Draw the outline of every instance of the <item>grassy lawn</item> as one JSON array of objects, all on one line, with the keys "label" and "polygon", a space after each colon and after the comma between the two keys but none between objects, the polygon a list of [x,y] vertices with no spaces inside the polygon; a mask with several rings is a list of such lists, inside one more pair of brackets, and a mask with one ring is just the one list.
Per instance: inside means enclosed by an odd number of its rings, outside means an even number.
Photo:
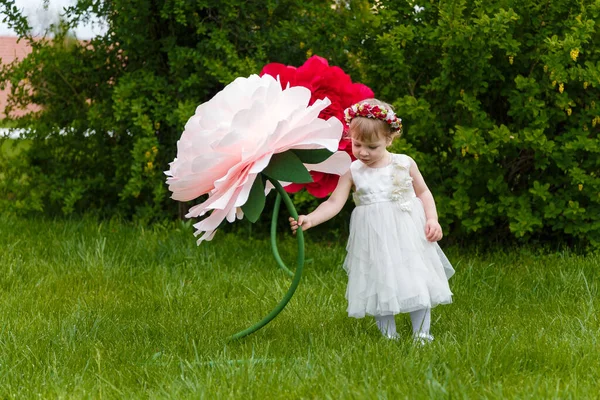
[{"label": "grassy lawn", "polygon": [[[451,281],[456,303],[434,309],[432,331],[437,340],[424,348],[415,347],[409,338],[410,326],[408,316],[397,316],[398,328],[405,339],[391,342],[381,337],[372,319],[349,319],[345,312],[345,273],[340,266],[345,253],[342,245],[323,243],[308,242],[305,275],[289,306],[269,325],[244,340],[229,342],[224,338],[256,322],[269,312],[286,291],[291,279],[277,269],[267,241],[218,232],[215,240],[197,247],[189,226],[178,224],[168,228],[145,229],[117,222],[29,220],[0,215],[0,398],[266,398],[273,399],[313,398],[348,399],[385,398],[588,399],[597,398],[600,386],[600,326],[597,315],[600,256],[563,253],[544,255],[524,250],[467,255],[453,248],[446,252],[458,271]],[[295,260],[295,241],[289,234],[281,237],[280,249],[284,260]]]}]

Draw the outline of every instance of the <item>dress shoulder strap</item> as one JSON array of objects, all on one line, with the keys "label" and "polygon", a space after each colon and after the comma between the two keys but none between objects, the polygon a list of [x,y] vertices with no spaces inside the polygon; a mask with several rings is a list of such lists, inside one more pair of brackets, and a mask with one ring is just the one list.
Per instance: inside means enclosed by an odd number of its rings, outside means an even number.
[{"label": "dress shoulder strap", "polygon": [[410,167],[410,157],[404,154],[398,154],[392,153],[392,163],[396,166],[402,169],[409,169]]},{"label": "dress shoulder strap", "polygon": [[361,163],[357,160],[356,160],[352,162],[350,166],[351,176],[354,178],[357,174],[361,166]]}]

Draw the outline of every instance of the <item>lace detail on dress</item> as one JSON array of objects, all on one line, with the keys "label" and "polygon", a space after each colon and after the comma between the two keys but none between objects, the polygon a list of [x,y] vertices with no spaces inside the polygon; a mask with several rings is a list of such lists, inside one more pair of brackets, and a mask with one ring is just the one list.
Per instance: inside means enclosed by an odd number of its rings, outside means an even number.
[{"label": "lace detail on dress", "polygon": [[413,179],[410,175],[409,169],[410,165],[402,164],[399,156],[393,156],[392,163],[392,172],[391,176],[393,188],[390,193],[390,199],[395,202],[399,202],[400,208],[404,211],[412,211],[411,200],[416,197],[412,183]]}]

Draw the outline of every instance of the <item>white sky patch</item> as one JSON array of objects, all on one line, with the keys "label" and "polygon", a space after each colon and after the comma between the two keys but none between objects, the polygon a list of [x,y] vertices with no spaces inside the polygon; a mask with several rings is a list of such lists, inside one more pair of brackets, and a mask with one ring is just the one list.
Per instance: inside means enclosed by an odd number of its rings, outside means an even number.
[{"label": "white sky patch", "polygon": [[[15,4],[20,10],[24,10],[24,13],[27,17],[35,35],[43,35],[51,24],[58,22],[62,13],[64,12],[64,8],[76,4],[77,0],[50,0],[46,9],[42,0],[16,0]],[[106,26],[100,20],[96,20],[89,23],[78,26],[73,33],[79,39],[89,39],[106,31]],[[7,24],[0,22],[0,36],[13,36],[17,34],[7,26]],[[4,15],[0,15],[0,21],[4,18]]]}]

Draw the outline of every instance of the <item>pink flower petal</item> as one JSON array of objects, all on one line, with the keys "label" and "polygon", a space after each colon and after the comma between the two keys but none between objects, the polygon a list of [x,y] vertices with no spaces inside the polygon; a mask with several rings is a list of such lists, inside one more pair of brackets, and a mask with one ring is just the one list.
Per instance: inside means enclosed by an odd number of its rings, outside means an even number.
[{"label": "pink flower petal", "polygon": [[350,167],[352,161],[350,157],[347,153],[338,151],[322,162],[317,164],[304,164],[310,171],[318,171],[330,174],[334,174],[340,176],[347,172]]},{"label": "pink flower petal", "polygon": [[[244,215],[240,208],[247,202],[250,191],[257,176],[270,162],[272,155],[296,148],[313,149],[326,148],[334,152],[339,148],[344,127],[338,118],[320,119],[325,111],[336,116],[340,109],[339,105],[328,111],[332,103],[328,96],[314,99],[314,87],[330,85],[336,87],[333,81],[351,82],[341,70],[329,67],[327,61],[319,57],[312,57],[301,70],[275,64],[266,66],[261,77],[254,75],[247,78],[238,78],[207,102],[198,106],[194,115],[188,121],[177,145],[177,156],[166,173],[168,185],[174,199],[186,201],[208,193],[208,199],[190,209],[186,217],[205,217],[195,225],[199,243],[212,238],[217,227],[225,220],[232,222]],[[307,165],[315,178],[314,184],[327,182],[327,186],[311,187],[310,191],[320,195],[330,190],[333,180],[330,172],[343,173],[349,166],[349,156],[343,152],[315,165]],[[296,86],[299,76],[311,82]],[[348,95],[343,91],[339,93],[332,93],[332,99]],[[265,184],[265,194],[274,187],[268,180]],[[292,184],[288,190],[295,188]],[[310,78],[317,71],[317,75]]]}]

